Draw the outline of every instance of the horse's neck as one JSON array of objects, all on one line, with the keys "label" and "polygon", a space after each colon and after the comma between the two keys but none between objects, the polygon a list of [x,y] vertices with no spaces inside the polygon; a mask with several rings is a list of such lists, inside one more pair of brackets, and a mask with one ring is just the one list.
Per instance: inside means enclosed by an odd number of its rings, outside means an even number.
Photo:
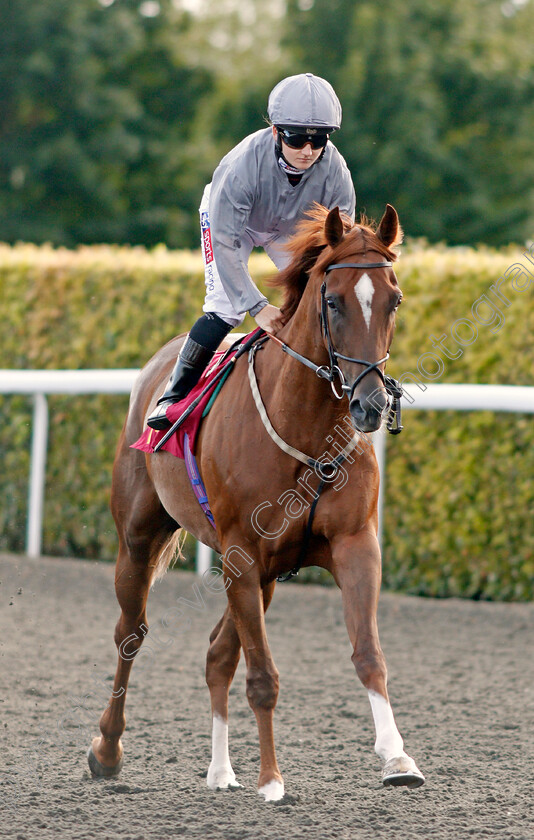
[{"label": "horse's neck", "polygon": [[[301,428],[304,446],[306,441],[317,448],[335,425],[347,412],[346,402],[334,400],[327,381],[319,377],[297,360],[282,351],[277,343],[269,342],[259,370],[261,392],[270,418],[279,434],[291,437],[294,444],[298,445],[295,434]],[[289,347],[312,361],[319,366],[329,364],[328,354],[322,338],[316,303],[312,289],[307,289],[292,320],[276,335]]]},{"label": "horse's neck", "polygon": [[[293,317],[287,325],[279,332],[278,337],[294,350],[319,365],[329,365],[329,359],[321,331],[321,326],[317,311],[317,304],[311,289],[306,289],[302,299]],[[321,385],[321,380],[316,376],[310,383],[313,391],[313,385]],[[296,371],[298,376],[301,363],[296,362],[297,366]],[[321,390],[320,386],[316,389],[318,394]]]}]

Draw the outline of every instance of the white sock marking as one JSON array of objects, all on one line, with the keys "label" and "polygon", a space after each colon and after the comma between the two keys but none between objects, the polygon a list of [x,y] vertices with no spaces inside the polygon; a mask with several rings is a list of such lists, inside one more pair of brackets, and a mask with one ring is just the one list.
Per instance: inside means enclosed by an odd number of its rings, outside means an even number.
[{"label": "white sock marking", "polygon": [[354,290],[357,298],[361,306],[367,328],[369,329],[372,312],[372,299],[375,291],[372,280],[367,273],[364,273],[355,285]]},{"label": "white sock marking", "polygon": [[284,783],[277,780],[273,780],[258,789],[258,793],[264,797],[266,801],[277,801],[283,798],[284,794]]},{"label": "white sock marking", "polygon": [[212,760],[208,771],[207,782],[208,787],[213,790],[230,786],[239,786],[236,780],[235,775],[230,762],[228,746],[228,723],[220,715],[214,714],[212,724]]},{"label": "white sock marking", "polygon": [[386,762],[392,758],[406,755],[403,749],[403,740],[396,726],[392,710],[388,701],[381,695],[377,692],[369,690],[368,695],[372,710],[376,732],[375,752]]}]

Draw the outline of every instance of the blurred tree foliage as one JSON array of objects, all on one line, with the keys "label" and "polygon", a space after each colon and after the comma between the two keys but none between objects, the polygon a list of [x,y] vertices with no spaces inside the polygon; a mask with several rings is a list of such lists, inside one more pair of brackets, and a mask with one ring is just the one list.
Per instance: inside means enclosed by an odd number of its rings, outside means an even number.
[{"label": "blurred tree foliage", "polygon": [[534,54],[531,41],[534,30],[534,5],[528,0],[410,0],[406,3],[384,0],[379,4],[366,0],[289,0],[285,43],[298,72],[310,67],[333,82],[344,106],[344,123],[337,142],[352,172],[360,202],[370,214],[379,217],[387,200],[396,206],[409,234],[452,244],[484,242],[496,245],[525,240],[534,234]]},{"label": "blurred tree foliage", "polygon": [[336,140],[352,171],[361,207],[378,217],[386,200],[397,205],[409,234],[452,243],[484,241],[493,244],[525,240],[534,231],[534,112],[533,3],[528,0],[413,0],[403,4],[361,0],[109,0],[0,0],[0,239],[65,244],[109,242],[181,247],[197,245],[197,209],[203,187],[221,156],[246,134],[262,127],[269,90],[282,76],[308,69],[331,80],[344,105],[344,125]]},{"label": "blurred tree foliage", "polygon": [[9,241],[19,239],[67,244],[100,241],[134,242],[157,241],[171,237],[174,245],[185,240],[190,208],[181,181],[188,168],[185,152],[198,98],[211,90],[214,77],[200,66],[190,67],[180,57],[180,43],[187,38],[192,16],[174,13],[170,4],[156,17],[141,14],[138,1],[124,0],[105,6],[93,0],[49,0],[44,4],[29,0],[0,0],[1,17],[5,24],[0,31],[0,76],[2,87],[2,111],[0,117],[1,237]]}]

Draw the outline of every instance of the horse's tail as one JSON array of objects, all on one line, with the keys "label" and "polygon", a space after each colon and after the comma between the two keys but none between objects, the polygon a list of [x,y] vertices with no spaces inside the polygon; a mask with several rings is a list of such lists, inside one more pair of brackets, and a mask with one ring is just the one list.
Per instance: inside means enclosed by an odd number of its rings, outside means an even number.
[{"label": "horse's tail", "polygon": [[184,529],[178,528],[169,538],[160,551],[154,564],[151,585],[152,586],[165,575],[169,567],[179,560],[185,560],[182,549],[187,533]]}]

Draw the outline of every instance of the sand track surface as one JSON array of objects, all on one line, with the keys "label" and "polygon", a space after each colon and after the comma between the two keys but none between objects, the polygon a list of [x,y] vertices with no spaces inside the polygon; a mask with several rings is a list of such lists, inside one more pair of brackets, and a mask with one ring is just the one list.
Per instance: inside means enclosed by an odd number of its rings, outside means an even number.
[{"label": "sand track surface", "polygon": [[[148,611],[151,632],[133,670],[128,696],[124,769],[116,780],[93,780],[84,757],[110,692],[116,661],[113,632],[119,613],[114,593],[112,566],[81,561],[4,556],[0,558],[0,716],[2,732],[0,804],[2,837],[20,840],[108,840],[163,840],[181,837],[208,840],[305,840],[403,838],[533,840],[534,830],[534,604],[498,604],[426,600],[383,593],[379,613],[380,638],[387,658],[392,706],[407,749],[428,779],[425,786],[415,791],[382,788],[379,759],[373,753],[374,733],[367,694],[356,678],[337,589],[279,584],[267,617],[267,629],[281,684],[275,724],[279,763],[285,780],[286,796],[280,803],[264,803],[256,793],[259,758],[256,723],[245,696],[242,660],[231,691],[230,754],[242,790],[213,792],[206,787],[211,738],[209,693],[203,678],[208,635],[224,610],[225,595],[194,588],[195,576],[179,571],[169,573],[151,592]],[[163,632],[161,618],[180,596],[191,602],[172,637]]]}]

